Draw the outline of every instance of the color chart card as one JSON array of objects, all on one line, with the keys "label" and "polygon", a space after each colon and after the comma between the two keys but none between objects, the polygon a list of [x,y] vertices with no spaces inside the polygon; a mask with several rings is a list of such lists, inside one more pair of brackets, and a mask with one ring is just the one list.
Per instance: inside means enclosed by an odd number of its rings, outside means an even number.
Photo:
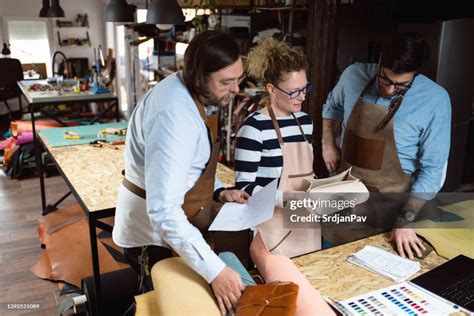
[{"label": "color chart card", "polygon": [[376,291],[375,291],[340,302],[351,315],[443,315],[448,315],[458,310],[443,300],[421,289],[414,286],[407,282],[405,282]]}]

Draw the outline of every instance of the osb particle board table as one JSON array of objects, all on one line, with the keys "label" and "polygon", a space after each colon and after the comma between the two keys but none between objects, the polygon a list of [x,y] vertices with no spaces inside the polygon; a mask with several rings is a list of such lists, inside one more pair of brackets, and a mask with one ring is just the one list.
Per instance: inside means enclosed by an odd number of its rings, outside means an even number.
[{"label": "osb particle board table", "polygon": [[[103,117],[104,114],[115,108],[115,114],[117,122],[120,120],[120,115],[118,97],[111,93],[105,93],[95,94],[91,92],[69,93],[60,93],[57,91],[30,91],[30,86],[34,84],[47,84],[47,80],[24,80],[16,82],[28,102],[28,107],[31,117],[32,130],[33,134],[37,136],[35,124],[35,117],[34,113],[38,111],[47,117],[58,122],[63,126],[67,126],[58,116],[58,114],[47,110],[48,107],[62,104],[71,105],[80,105],[92,103],[92,102],[101,103],[107,102],[108,104],[104,111],[97,113],[87,124],[93,124]],[[43,172],[43,166],[41,161],[40,148],[36,137],[33,138],[38,173],[40,177],[41,198],[43,215],[53,211],[56,207],[46,204],[46,199]],[[61,200],[55,204],[60,204]]]},{"label": "osb particle board table", "polygon": [[[313,286],[321,292],[321,294],[337,300],[343,300],[396,284],[390,280],[376,274],[346,261],[348,256],[360,250],[366,245],[376,246],[395,253],[385,234],[380,234],[374,236],[324,250],[298,257],[293,259],[294,263],[307,278]],[[436,267],[448,260],[437,255],[434,250],[426,257],[420,261],[421,266],[421,270],[411,277],[411,279]]]}]

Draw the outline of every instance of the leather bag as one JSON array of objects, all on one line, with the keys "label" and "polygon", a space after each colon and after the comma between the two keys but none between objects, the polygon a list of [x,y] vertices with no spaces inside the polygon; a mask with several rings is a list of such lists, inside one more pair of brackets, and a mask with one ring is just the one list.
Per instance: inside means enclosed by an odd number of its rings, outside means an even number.
[{"label": "leather bag", "polygon": [[238,302],[235,315],[238,316],[290,316],[295,315],[296,307],[296,303],[298,292],[298,285],[292,282],[275,282],[270,284],[247,286]]}]

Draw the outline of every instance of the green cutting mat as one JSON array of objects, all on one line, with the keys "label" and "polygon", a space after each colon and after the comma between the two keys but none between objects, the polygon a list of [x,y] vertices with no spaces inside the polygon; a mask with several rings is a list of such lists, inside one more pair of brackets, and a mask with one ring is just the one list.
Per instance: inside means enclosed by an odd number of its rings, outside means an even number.
[{"label": "green cutting mat", "polygon": [[[117,122],[113,123],[79,126],[67,127],[53,128],[40,130],[39,133],[45,138],[47,142],[50,147],[57,147],[79,145],[84,144],[88,144],[92,141],[97,140],[97,134],[102,130],[109,128],[125,128],[128,126],[128,122]],[[76,133],[84,137],[80,139],[64,139],[64,131],[71,131]],[[107,142],[121,140],[125,138],[125,136],[111,135],[103,135],[107,137],[100,139],[107,141]]]}]

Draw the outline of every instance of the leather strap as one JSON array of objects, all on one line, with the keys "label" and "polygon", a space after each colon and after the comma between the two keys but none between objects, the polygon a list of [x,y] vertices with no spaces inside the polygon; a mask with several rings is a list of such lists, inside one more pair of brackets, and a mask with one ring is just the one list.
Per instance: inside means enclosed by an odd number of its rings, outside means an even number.
[{"label": "leather strap", "polygon": [[280,146],[282,146],[284,143],[279,126],[278,122],[271,106],[267,106],[268,111],[275,129]]},{"label": "leather strap", "polygon": [[144,199],[146,199],[146,191],[129,181],[124,177],[122,182],[123,186],[136,195]]},{"label": "leather strap", "polygon": [[309,142],[306,137],[302,127],[299,121],[296,117],[294,113],[293,112],[291,113],[296,122],[301,133],[306,142],[310,143]]},{"label": "leather strap", "polygon": [[[268,104],[267,108],[275,130],[280,145],[281,147],[284,143],[283,138],[281,134],[280,127],[273,110],[271,106],[269,105]],[[299,121],[296,117],[293,112],[291,114],[295,120],[302,135],[305,141],[309,143],[309,142],[306,137],[301,125]]]},{"label": "leather strap", "polygon": [[[405,95],[408,90],[409,89],[406,89],[401,92],[398,97],[393,100],[389,106],[389,111],[387,114],[380,122],[377,126],[378,131],[379,130],[383,130],[391,120],[400,107]],[[367,92],[370,86],[375,83],[377,76],[376,74],[367,84],[364,88],[359,97],[359,99],[362,99],[363,95]]]},{"label": "leather strap", "polygon": [[404,98],[405,93],[401,93],[390,105],[389,107],[389,111],[385,117],[380,122],[377,127],[378,131],[384,129],[393,117],[400,107],[402,102]]}]

